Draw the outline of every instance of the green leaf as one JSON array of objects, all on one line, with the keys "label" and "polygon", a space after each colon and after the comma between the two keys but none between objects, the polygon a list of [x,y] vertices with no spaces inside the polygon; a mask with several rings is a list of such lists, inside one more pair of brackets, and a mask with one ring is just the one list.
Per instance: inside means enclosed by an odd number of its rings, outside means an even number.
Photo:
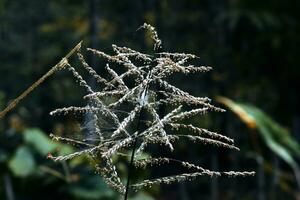
[{"label": "green leaf", "polygon": [[65,155],[74,152],[73,148],[69,145],[64,144],[57,142],[52,141],[46,134],[39,129],[35,128],[30,128],[32,129],[26,129],[26,131],[24,133],[25,137],[25,141],[29,144],[33,146],[42,156],[46,156],[49,152],[52,152],[57,150],[59,155]]},{"label": "green leaf", "polygon": [[248,104],[238,103],[223,97],[221,97],[217,100],[225,105],[235,113],[239,116],[239,118],[247,124],[249,128],[253,129],[256,128],[261,136],[267,147],[292,167],[297,177],[299,184],[300,182],[300,176],[298,170],[299,168],[297,163],[294,158],[300,156],[300,145],[294,140],[286,129],[282,127],[269,116],[257,107]]},{"label": "green leaf", "polygon": [[30,129],[26,129],[24,133],[25,139],[25,141],[33,146],[40,154],[44,156],[53,151],[59,146],[58,144],[54,142],[45,135],[41,130],[34,128]]},{"label": "green leaf", "polygon": [[[293,139],[287,130],[282,127],[261,110],[253,106],[244,104],[239,104],[239,106],[243,109],[250,115],[254,118],[257,125],[257,128],[265,140],[269,145],[269,146],[274,145],[276,145],[269,148],[273,149],[273,150],[278,152],[278,154],[285,155],[285,153],[282,153],[281,148],[285,148],[289,153],[295,156],[299,156],[300,154],[300,147],[298,143]],[[286,161],[291,160],[285,156],[282,156]],[[275,143],[277,144],[272,144]]]},{"label": "green leaf", "polygon": [[20,177],[25,177],[30,175],[35,172],[36,166],[33,156],[29,148],[25,146],[22,146],[18,148],[15,154],[11,160],[9,161],[8,165],[13,174]]},{"label": "green leaf", "polygon": [[57,142],[58,148],[58,155],[63,155],[70,154],[74,152],[74,149],[69,145],[58,143]]}]

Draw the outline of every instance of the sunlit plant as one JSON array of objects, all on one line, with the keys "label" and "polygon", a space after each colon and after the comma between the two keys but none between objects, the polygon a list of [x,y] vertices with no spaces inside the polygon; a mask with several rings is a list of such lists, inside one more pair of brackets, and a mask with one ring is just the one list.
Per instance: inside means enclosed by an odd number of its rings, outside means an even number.
[{"label": "sunlit plant", "polygon": [[[152,157],[148,145],[161,145],[161,149],[173,153],[177,143],[184,139],[204,145],[214,145],[221,148],[226,148],[234,150],[239,150],[235,145],[233,139],[186,122],[189,118],[205,114],[211,111],[216,112],[223,112],[224,110],[211,104],[211,100],[206,97],[196,97],[169,83],[167,79],[174,74],[180,73],[185,75],[208,72],[212,68],[205,66],[194,66],[188,62],[199,57],[192,54],[180,53],[160,52],[162,43],[154,27],[145,23],[140,29],[147,30],[154,42],[154,49],[158,52],[150,55],[125,47],[112,45],[114,54],[110,55],[98,50],[88,48],[87,50],[106,62],[106,74],[100,76],[86,61],[81,52],[80,44],[57,65],[53,71],[65,69],[70,71],[87,93],[83,98],[88,103],[83,108],[74,106],[53,110],[50,115],[87,115],[86,120],[82,125],[83,140],[74,137],[68,138],[51,134],[52,139],[73,144],[79,148],[73,153],[61,156],[49,156],[55,161],[68,160],[81,155],[89,155],[94,161],[96,170],[107,184],[121,194],[127,199],[129,190],[135,191],[145,187],[150,187],[157,184],[169,184],[177,182],[190,181],[201,176],[225,176],[230,177],[254,175],[254,172],[244,172],[230,171],[220,172],[210,170],[189,162],[167,157]],[[140,182],[131,183],[133,168],[145,169],[156,165],[172,165],[185,168],[186,172],[181,174],[144,180]],[[75,52],[82,66],[97,82],[97,90],[90,86],[69,62],[68,57]],[[125,182],[119,174],[117,164],[123,157],[129,160],[128,175]],[[166,113],[158,112],[162,105],[171,110]],[[185,134],[181,134],[180,129],[187,130]],[[34,86],[38,86],[44,79]],[[151,155],[145,158],[144,154]],[[23,98],[31,91],[22,96]]]}]

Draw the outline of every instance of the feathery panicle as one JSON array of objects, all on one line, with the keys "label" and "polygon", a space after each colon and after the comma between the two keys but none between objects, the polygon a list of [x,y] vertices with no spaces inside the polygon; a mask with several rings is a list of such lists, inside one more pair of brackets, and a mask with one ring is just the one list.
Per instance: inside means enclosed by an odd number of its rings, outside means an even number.
[{"label": "feathery panicle", "polygon": [[[137,190],[143,187],[150,187],[155,184],[168,184],[193,180],[201,176],[220,177],[252,176],[255,172],[239,172],[231,171],[225,172],[211,171],[195,164],[170,158],[156,158],[138,159],[140,155],[146,152],[151,154],[146,147],[150,144],[154,145],[158,144],[168,147],[171,154],[176,148],[176,144],[182,140],[187,139],[200,145],[211,145],[226,148],[232,150],[239,150],[235,145],[233,139],[228,137],[191,124],[185,124],[181,121],[186,121],[190,118],[195,118],[210,112],[224,112],[224,110],[211,104],[211,100],[206,97],[196,97],[182,90],[168,82],[167,78],[175,74],[188,75],[192,73],[201,73],[210,71],[212,67],[202,66],[198,67],[189,64],[189,59],[197,59],[198,57],[192,54],[163,52],[152,55],[145,54],[127,47],[120,47],[112,44],[114,55],[110,55],[98,50],[89,48],[86,50],[106,61],[106,74],[101,76],[87,63],[84,57],[80,52],[81,42],[74,49],[47,73],[9,105],[5,110],[0,113],[0,118],[16,106],[18,102],[24,98],[32,91],[56,71],[65,69],[71,72],[77,83],[85,89],[84,100],[87,100],[86,106],[80,107],[73,106],[57,109],[51,112],[50,115],[89,114],[89,120],[84,124],[82,129],[83,139],[51,135],[52,139],[74,145],[78,150],[70,154],[50,157],[55,161],[63,161],[84,155],[90,156],[96,162],[95,169],[109,186],[117,191],[127,199],[129,189]],[[144,169],[153,166],[162,166],[171,164],[182,167],[186,173],[146,180],[139,183],[130,184],[132,166]],[[102,89],[96,91],[70,63],[68,59],[73,53],[77,53],[77,58],[88,74],[100,84]],[[125,156],[130,158],[127,184],[124,185],[118,172],[117,162],[125,159],[118,159]],[[161,49],[162,43],[154,27],[146,23],[139,28],[147,29],[154,42],[154,50]],[[159,112],[159,105],[168,106],[171,111],[163,113]],[[189,130],[189,134],[182,134],[179,129]],[[91,125],[93,128],[85,128]]]}]

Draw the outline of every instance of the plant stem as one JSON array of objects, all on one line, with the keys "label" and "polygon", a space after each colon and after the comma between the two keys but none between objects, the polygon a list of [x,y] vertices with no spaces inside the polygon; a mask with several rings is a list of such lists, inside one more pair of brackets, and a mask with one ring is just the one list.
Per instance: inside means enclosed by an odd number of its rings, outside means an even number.
[{"label": "plant stem", "polygon": [[[129,191],[130,182],[131,176],[133,169],[133,165],[134,159],[137,143],[137,136],[134,140],[134,142],[131,156],[129,168],[128,173],[127,181],[126,185],[126,189],[125,193],[124,200],[127,200]],[[144,110],[145,98],[147,97],[148,89],[148,85],[146,85],[145,88],[141,94],[141,110],[140,110],[137,124],[137,128],[138,134],[140,131],[142,117]],[[152,75],[150,74],[148,74],[147,77]]]},{"label": "plant stem", "polygon": [[55,72],[58,70],[63,69],[67,63],[67,60],[72,54],[80,49],[82,41],[81,41],[59,62],[54,66],[45,74],[27,89],[18,97],[11,102],[4,110],[0,112],[0,119],[4,117],[8,112],[15,108],[22,99],[23,99],[29,94],[42,83]]},{"label": "plant stem", "polygon": [[132,171],[134,158],[136,148],[137,140],[138,139],[135,139],[133,148],[130,162],[128,174],[126,186],[126,190],[124,198],[124,200],[127,200],[128,196],[130,181]]},{"label": "plant stem", "polygon": [[[130,162],[128,173],[127,181],[126,186],[126,190],[124,198],[124,200],[127,200],[129,191],[130,182],[131,176],[133,169],[133,165],[134,159],[137,143],[137,138],[135,138],[132,151]],[[141,117],[143,112],[143,105],[140,111],[138,120],[137,127],[138,132],[140,132]]]}]

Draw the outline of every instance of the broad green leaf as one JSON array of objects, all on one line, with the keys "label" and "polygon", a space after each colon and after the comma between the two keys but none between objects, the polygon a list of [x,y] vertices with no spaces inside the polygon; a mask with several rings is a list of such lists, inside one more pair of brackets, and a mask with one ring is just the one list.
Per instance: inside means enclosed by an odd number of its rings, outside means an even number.
[{"label": "broad green leaf", "polygon": [[24,133],[24,137],[26,142],[30,144],[41,154],[45,156],[46,155],[50,152],[54,151],[58,146],[58,145],[46,136],[41,130],[34,128],[30,129],[26,129]]},{"label": "broad green leaf", "polygon": [[25,177],[35,172],[36,166],[33,156],[29,148],[25,146],[22,146],[18,148],[15,154],[11,160],[9,161],[8,165],[13,174],[20,177]]},{"label": "broad green leaf", "polygon": [[63,155],[70,154],[74,152],[74,149],[69,145],[58,143],[58,149],[57,147],[58,153],[58,155]]},{"label": "broad green leaf", "polygon": [[68,154],[73,152],[73,148],[70,145],[62,144],[61,143],[52,141],[50,138],[39,129],[35,128],[30,128],[32,129],[27,129],[24,133],[25,140],[27,143],[32,145],[41,155],[46,156],[49,152],[58,151],[59,156],[60,155],[63,155]]}]

